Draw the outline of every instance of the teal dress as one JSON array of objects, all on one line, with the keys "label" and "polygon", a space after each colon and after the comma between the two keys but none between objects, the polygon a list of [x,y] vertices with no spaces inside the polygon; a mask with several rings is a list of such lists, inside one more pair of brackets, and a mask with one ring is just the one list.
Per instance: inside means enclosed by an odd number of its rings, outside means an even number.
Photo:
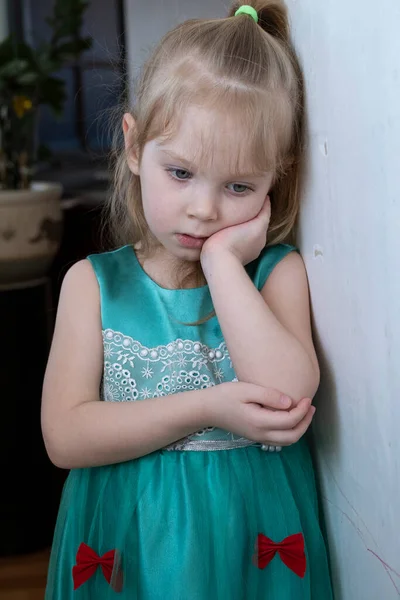
[{"label": "teal dress", "polygon": [[[119,464],[72,470],[65,485],[55,532],[45,600],[103,600],[117,598],[133,600],[332,600],[326,549],[320,527],[313,469],[306,440],[282,449],[268,448],[212,426],[146,456]],[[131,246],[89,257],[99,283],[104,351],[104,371],[100,398],[107,402],[145,402],[148,398],[165,396],[166,403],[170,394],[199,389],[237,380],[217,317],[195,326],[187,326],[213,311],[209,287],[172,290],[161,288],[142,269]],[[257,288],[261,289],[276,264],[294,248],[284,245],[278,245],[264,250],[258,260],[248,265],[247,270]]]}]

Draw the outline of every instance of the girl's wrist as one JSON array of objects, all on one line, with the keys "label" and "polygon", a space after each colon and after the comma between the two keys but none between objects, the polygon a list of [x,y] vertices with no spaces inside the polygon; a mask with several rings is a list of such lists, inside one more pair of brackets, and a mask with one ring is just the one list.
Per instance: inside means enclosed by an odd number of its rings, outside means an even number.
[{"label": "girl's wrist", "polygon": [[221,427],[221,412],[225,403],[224,399],[231,384],[228,382],[224,382],[207,389],[203,401],[203,412],[205,423],[203,427],[213,426],[214,427]]},{"label": "girl's wrist", "polygon": [[243,266],[237,256],[229,250],[225,249],[210,248],[210,249],[201,254],[200,260],[203,272],[206,279],[211,273],[217,269],[224,269],[235,264]]}]

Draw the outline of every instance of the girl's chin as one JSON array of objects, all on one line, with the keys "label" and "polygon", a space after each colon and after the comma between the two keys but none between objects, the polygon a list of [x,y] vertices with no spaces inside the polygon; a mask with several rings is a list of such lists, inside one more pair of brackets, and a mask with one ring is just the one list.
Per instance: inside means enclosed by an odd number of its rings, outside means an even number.
[{"label": "girl's chin", "polygon": [[174,251],[174,255],[176,258],[186,262],[199,262],[200,260],[201,249],[195,250],[189,250],[181,249],[181,251],[175,252]]},{"label": "girl's chin", "polygon": [[200,262],[201,248],[187,248],[178,244],[175,240],[172,244],[168,239],[168,242],[164,244],[161,242],[156,251],[157,255],[165,259],[169,256],[171,258],[179,261],[190,262]]}]

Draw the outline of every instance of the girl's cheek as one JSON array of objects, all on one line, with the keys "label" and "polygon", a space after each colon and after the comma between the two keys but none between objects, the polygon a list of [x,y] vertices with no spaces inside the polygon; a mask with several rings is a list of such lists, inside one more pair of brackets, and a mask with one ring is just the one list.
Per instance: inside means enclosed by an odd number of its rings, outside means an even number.
[{"label": "girl's cheek", "polygon": [[255,218],[260,211],[262,206],[257,203],[249,201],[244,197],[239,205],[239,203],[235,208],[231,208],[227,216],[232,225],[237,225],[245,222]]},{"label": "girl's cheek", "polygon": [[145,211],[145,216],[147,221],[157,225],[162,228],[164,224],[164,227],[171,219],[171,211],[167,204],[161,199],[156,201],[150,205],[146,207]]}]

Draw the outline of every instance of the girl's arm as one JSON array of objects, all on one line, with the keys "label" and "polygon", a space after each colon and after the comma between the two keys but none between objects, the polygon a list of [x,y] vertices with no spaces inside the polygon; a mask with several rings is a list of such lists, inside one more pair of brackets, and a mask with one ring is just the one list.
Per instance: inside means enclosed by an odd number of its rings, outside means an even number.
[{"label": "girl's arm", "polygon": [[305,397],[313,397],[319,385],[319,369],[311,335],[309,296],[307,277],[303,261],[297,253],[293,252],[286,256],[274,269],[260,293],[247,274],[241,261],[231,252],[221,249],[217,245],[202,255],[203,270],[209,285],[214,305],[222,330],[238,379],[242,381],[281,390],[295,400]]},{"label": "girl's arm", "polygon": [[116,403],[99,401],[99,390],[103,367],[103,349],[101,327],[99,288],[93,269],[87,260],[73,266],[65,278],[61,293],[53,341],[44,382],[42,405],[42,428],[47,451],[52,461],[61,468],[77,468],[115,463],[133,459],[150,453],[205,427],[212,425],[222,427],[263,443],[268,441],[279,445],[290,444],[298,440],[307,428],[312,417],[307,400],[292,410],[281,410],[289,407],[279,404],[281,393],[242,383],[225,383],[208,389],[188,392],[136,402]]},{"label": "girl's arm", "polygon": [[107,464],[131,459],[167,445],[207,425],[203,398],[209,390],[190,395],[182,394],[169,398],[151,399],[144,402],[115,403],[99,401],[99,391],[103,368],[103,350],[98,282],[89,261],[82,261],[72,267],[65,277],[62,288],[53,340],[44,382],[42,404],[42,429],[47,450],[52,461],[62,468],[73,468],[81,466]]}]

